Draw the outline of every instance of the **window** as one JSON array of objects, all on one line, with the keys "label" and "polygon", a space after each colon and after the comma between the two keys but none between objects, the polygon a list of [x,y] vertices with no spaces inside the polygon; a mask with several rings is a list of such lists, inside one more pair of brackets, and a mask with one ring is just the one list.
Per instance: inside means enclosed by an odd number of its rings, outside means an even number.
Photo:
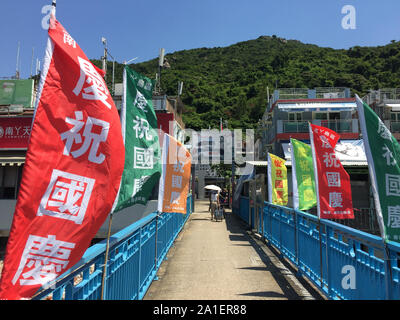
[{"label": "window", "polygon": [[340,112],[330,112],[329,115],[329,120],[340,120]]},{"label": "window", "polygon": [[290,112],[292,113],[288,113],[288,120],[291,121],[301,121],[302,119],[302,113],[300,112]]},{"label": "window", "polygon": [[0,166],[0,199],[17,199],[17,194],[19,190],[19,184],[21,179],[22,173],[22,167],[14,166]]},{"label": "window", "polygon": [[328,113],[316,112],[314,114],[314,119],[319,120],[327,120],[328,118]]},{"label": "window", "polygon": [[394,121],[400,121],[400,112],[391,112],[391,120]]}]

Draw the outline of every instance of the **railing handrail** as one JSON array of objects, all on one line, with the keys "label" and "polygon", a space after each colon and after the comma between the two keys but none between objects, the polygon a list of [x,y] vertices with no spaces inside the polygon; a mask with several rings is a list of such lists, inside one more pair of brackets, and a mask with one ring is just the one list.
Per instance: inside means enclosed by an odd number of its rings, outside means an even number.
[{"label": "railing handrail", "polygon": [[[251,225],[257,225],[258,231],[269,244],[273,246],[297,268],[299,274],[308,278],[328,299],[400,299],[400,243],[389,241],[385,243],[381,237],[332,221],[324,219],[319,219],[315,215],[283,206],[275,205],[265,202],[261,212],[254,212],[253,208],[249,214],[249,198],[241,196],[238,211],[234,211],[248,224],[251,218]],[[344,287],[343,282],[345,276],[354,276],[354,287]],[[354,274],[350,275],[342,270],[352,268]],[[258,224],[253,222],[258,220]]]},{"label": "railing handrail", "polygon": [[[159,216],[156,211],[151,213],[130,225],[112,235],[109,243],[110,256],[107,262],[107,273],[108,277],[112,277],[114,258],[116,249],[122,246],[126,252],[122,255],[128,255],[128,246],[135,247],[131,250],[142,251],[142,247],[146,245],[147,240],[153,239],[155,243],[148,246],[143,250],[154,250],[153,254],[156,254],[153,258],[149,258],[148,253],[143,252],[148,261],[141,261],[140,254],[135,263],[140,265],[144,263],[146,270],[142,271],[140,266],[136,275],[131,275],[137,283],[137,290],[136,299],[141,299],[155,275],[168,250],[190,215],[192,210],[192,197],[189,193],[187,203],[187,214],[171,214],[163,213]],[[82,273],[89,277],[89,266],[98,265],[97,274],[102,274],[103,269],[107,238],[98,243],[88,248],[78,263],[58,277],[52,282],[48,283],[44,286],[34,295],[33,299],[43,299],[51,294],[56,293],[55,299],[62,299],[60,292],[64,291],[69,286],[75,287],[73,294],[77,294],[76,289],[77,285],[71,283],[77,275]],[[83,279],[82,286],[94,287],[93,283],[87,279]],[[98,296],[99,283],[97,280],[96,285],[96,289],[92,290],[94,295]],[[105,297],[109,294],[114,295],[115,288],[110,288],[104,295]],[[133,237],[138,237],[139,247],[133,242],[129,243]],[[157,238],[157,234],[164,227],[162,231],[163,238]],[[167,231],[165,227],[166,222],[170,224]],[[92,293],[87,295],[84,299],[92,297]],[[148,234],[145,238],[142,245],[142,236]],[[162,219],[163,223],[157,223],[157,219]],[[126,297],[116,297],[116,299],[126,299]],[[108,281],[106,280],[105,288],[108,288]],[[164,246],[158,246],[161,241]],[[142,282],[146,284],[144,289]]]}]

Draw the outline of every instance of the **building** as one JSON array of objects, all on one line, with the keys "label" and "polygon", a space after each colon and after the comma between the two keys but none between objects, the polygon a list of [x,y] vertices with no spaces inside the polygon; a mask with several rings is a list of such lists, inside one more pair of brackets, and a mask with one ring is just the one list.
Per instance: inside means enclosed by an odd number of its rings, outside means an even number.
[{"label": "building", "polygon": [[[350,94],[350,88],[319,88],[311,89],[279,89],[275,90],[259,125],[260,136],[258,151],[259,160],[266,160],[268,152],[285,159],[288,170],[289,202],[288,207],[292,206],[291,158],[290,151],[290,137],[309,144],[309,122],[316,125],[327,127],[340,134],[340,139],[335,150],[345,169],[350,174],[353,202],[356,216],[368,212],[372,220],[375,216],[372,211],[374,207],[365,152],[360,133],[356,101]],[[370,223],[366,220],[365,224]]]},{"label": "building", "polygon": [[[11,226],[24,164],[30,134],[34,111],[35,95],[34,82],[31,78],[27,80],[0,80],[0,205],[1,209],[0,216],[0,237],[7,237]],[[153,101],[156,111],[159,128],[173,136],[179,141],[184,142],[184,126],[181,116],[183,104],[179,97],[170,97],[164,96],[155,96]],[[148,214],[157,210],[157,196],[158,187],[155,187],[152,198],[146,206],[138,205],[123,209],[113,216],[112,234],[142,218]],[[122,84],[116,84],[114,101],[120,111],[122,99]],[[97,239],[106,237],[108,229],[108,221],[106,221],[96,235]]]},{"label": "building", "polygon": [[[156,114],[158,125],[158,129],[176,138],[180,142],[184,143],[185,131],[185,126],[182,119],[182,113],[184,108],[184,104],[179,96],[168,96],[165,94],[153,94],[153,106]],[[118,110],[121,110],[123,89],[123,84],[118,82],[115,86],[114,100]]]},{"label": "building", "polygon": [[387,89],[371,90],[362,100],[367,103],[381,119],[385,124],[395,138],[400,142],[400,88],[385,88]]}]

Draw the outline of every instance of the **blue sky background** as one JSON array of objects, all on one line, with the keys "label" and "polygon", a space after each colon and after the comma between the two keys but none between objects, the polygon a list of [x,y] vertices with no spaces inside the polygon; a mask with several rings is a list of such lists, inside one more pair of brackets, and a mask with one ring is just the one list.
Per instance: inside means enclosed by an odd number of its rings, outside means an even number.
[{"label": "blue sky background", "polygon": [[[365,46],[385,45],[392,40],[400,40],[400,0],[245,0],[155,0],[151,1],[141,0],[57,0],[57,18],[89,57],[99,59],[103,53],[102,36],[107,37],[110,53],[120,62],[139,56],[137,63],[158,57],[159,48],[163,47],[169,53],[185,49],[191,49],[203,47],[223,47],[239,42],[257,38],[262,35],[272,35],[333,48],[348,48],[356,45]],[[51,0],[0,0],[0,78],[15,75],[18,40],[21,44],[21,78],[29,77],[33,46],[35,60],[43,57],[48,32],[42,29],[41,22],[44,16],[41,12],[43,6],[51,4]],[[343,5],[353,5],[356,10],[356,30],[346,30],[342,28],[341,21],[344,16],[341,12]]]}]

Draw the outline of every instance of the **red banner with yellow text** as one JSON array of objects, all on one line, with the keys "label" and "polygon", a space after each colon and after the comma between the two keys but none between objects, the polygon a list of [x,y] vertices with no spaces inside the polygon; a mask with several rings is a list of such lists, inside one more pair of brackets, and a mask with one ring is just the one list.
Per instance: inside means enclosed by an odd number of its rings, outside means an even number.
[{"label": "red banner with yellow text", "polygon": [[326,219],[354,219],[350,178],[348,174],[343,167],[340,161],[336,156],[334,148],[341,135],[327,128],[315,125],[310,123],[310,136],[314,167],[314,175],[316,178],[316,183],[318,206],[318,217]]}]

